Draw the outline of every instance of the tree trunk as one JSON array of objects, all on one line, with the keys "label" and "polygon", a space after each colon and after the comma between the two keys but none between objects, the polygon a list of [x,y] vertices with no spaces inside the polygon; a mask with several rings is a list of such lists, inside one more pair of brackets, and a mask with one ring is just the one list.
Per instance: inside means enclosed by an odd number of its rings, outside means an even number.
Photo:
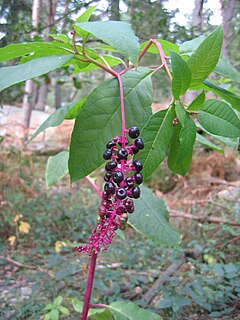
[{"label": "tree trunk", "polygon": [[[24,92],[22,108],[22,124],[23,128],[28,129],[30,124],[31,114],[31,113],[33,106],[34,85],[33,81],[31,80],[27,80],[25,84],[25,88]],[[41,0],[33,0],[32,11],[32,26],[33,26],[35,30],[30,34],[32,38],[37,35],[37,27],[39,24],[40,20],[40,16]]]},{"label": "tree trunk", "polygon": [[45,109],[46,102],[48,90],[48,86],[44,78],[41,85],[39,88],[38,93],[38,97],[37,102],[35,108],[37,110],[44,111]]},{"label": "tree trunk", "polygon": [[193,20],[192,24],[193,30],[193,35],[199,36],[202,32],[203,26],[203,16],[202,14],[203,10],[203,6],[204,0],[195,0],[195,7],[193,11]]},{"label": "tree trunk", "polygon": [[55,108],[58,109],[61,107],[61,84],[60,86],[57,82],[55,85]]},{"label": "tree trunk", "polygon": [[114,20],[119,21],[120,19],[119,4],[119,0],[111,0],[110,5],[110,20]]},{"label": "tree trunk", "polygon": [[226,1],[222,0],[220,0],[221,6],[221,12],[224,30],[223,46],[222,49],[223,53],[226,57],[230,57],[229,46],[229,41],[231,24],[231,20],[232,20],[235,8],[236,8],[237,0],[229,0],[226,7]]}]

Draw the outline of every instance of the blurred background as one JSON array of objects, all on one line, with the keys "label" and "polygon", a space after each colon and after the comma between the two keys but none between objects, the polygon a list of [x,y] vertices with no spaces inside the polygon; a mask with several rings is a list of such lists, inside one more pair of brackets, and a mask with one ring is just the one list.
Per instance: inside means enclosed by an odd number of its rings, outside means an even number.
[{"label": "blurred background", "polygon": [[[96,211],[100,201],[85,181],[80,181],[71,186],[67,177],[50,189],[46,188],[44,175],[48,157],[68,147],[74,121],[66,120],[60,127],[48,129],[26,148],[24,138],[26,133],[31,134],[54,111],[72,100],[86,96],[101,82],[106,79],[106,74],[100,70],[72,75],[71,67],[67,67],[32,80],[30,105],[26,105],[26,84],[22,83],[0,92],[0,141],[1,145],[0,170],[0,319],[43,319],[47,311],[43,309],[59,296],[60,305],[68,309],[65,314],[60,312],[59,319],[79,319],[76,299],[82,300],[89,258],[77,254],[74,248],[76,244],[87,240],[96,221]],[[171,249],[158,247],[129,228],[125,234],[125,238],[117,237],[109,250],[100,257],[93,299],[97,303],[109,303],[119,299],[132,300],[160,314],[165,319],[194,320],[223,319],[239,319],[240,293],[239,233],[240,229],[240,167],[238,139],[220,139],[212,139],[215,151],[196,142],[191,170],[183,177],[172,173],[164,162],[146,183],[158,196],[163,197],[169,208],[171,221],[182,236],[182,243],[179,248]],[[42,0],[0,0],[0,46],[31,41],[52,41],[50,34],[67,34],[71,37],[71,27],[74,20],[89,6],[98,5],[90,21],[105,20],[118,20],[130,22],[141,43],[155,37],[179,44],[212,30],[223,23],[224,29],[223,55],[229,59],[236,69],[240,71],[240,1],[236,0],[125,0],[78,1]],[[165,108],[171,99],[169,83],[164,72],[159,72],[153,77],[154,94],[153,111]],[[159,292],[146,303],[146,296],[155,281],[162,277]],[[239,87],[227,81],[216,78],[222,87],[239,94]],[[154,55],[145,55],[142,65],[155,65],[160,63]],[[103,171],[100,167],[92,176],[101,189]],[[0,63],[0,67],[14,65],[16,61]],[[172,273],[163,273],[173,265],[177,266]],[[88,46],[94,48],[99,43],[89,40]]]}]

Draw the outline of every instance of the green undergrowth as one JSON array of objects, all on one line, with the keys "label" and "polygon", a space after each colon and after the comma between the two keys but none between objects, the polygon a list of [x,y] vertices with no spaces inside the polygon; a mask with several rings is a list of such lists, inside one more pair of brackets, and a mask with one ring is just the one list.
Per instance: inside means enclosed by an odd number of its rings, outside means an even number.
[{"label": "green undergrowth", "polygon": [[[46,163],[46,157],[25,157],[10,153],[7,159],[2,159],[1,172],[4,187],[1,196],[2,209],[0,215],[0,266],[1,291],[0,296],[0,319],[42,319],[52,309],[53,319],[68,319],[79,319],[79,314],[76,310],[76,301],[82,301],[83,297],[89,258],[77,253],[75,246],[87,240],[96,221],[96,211],[99,204],[99,198],[90,188],[86,181],[77,182],[71,187],[67,178],[51,189],[46,189],[45,182],[42,178]],[[240,273],[239,254],[236,239],[240,229],[229,225],[219,226],[195,222],[185,226],[180,223],[180,232],[183,236],[183,241],[180,247],[175,249],[161,248],[137,234],[129,228],[123,236],[117,235],[109,250],[99,256],[92,302],[109,304],[117,300],[132,301],[147,309],[159,314],[165,319],[200,319],[201,315],[205,319],[235,319],[236,305],[240,298]],[[180,258],[184,251],[190,248],[198,251],[199,255],[195,258],[190,257],[172,276],[166,278],[156,298],[147,306],[143,301],[143,296],[152,285],[165,270]],[[21,221],[25,223],[25,232],[21,232]],[[171,173],[167,179],[171,180]],[[193,318],[197,314],[199,318]]]}]

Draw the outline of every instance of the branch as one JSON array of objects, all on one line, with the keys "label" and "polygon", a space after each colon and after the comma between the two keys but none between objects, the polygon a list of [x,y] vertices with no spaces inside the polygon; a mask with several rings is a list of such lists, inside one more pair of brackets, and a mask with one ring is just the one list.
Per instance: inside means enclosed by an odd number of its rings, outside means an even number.
[{"label": "branch", "polygon": [[35,266],[37,267],[31,265],[25,264],[23,264],[10,258],[2,256],[0,256],[0,260],[1,259],[17,267],[25,268],[30,269],[39,270],[40,272],[44,272],[48,274],[51,278],[54,278],[54,276],[50,271],[46,270],[45,270],[42,268],[38,266]]},{"label": "branch", "polygon": [[196,220],[202,222],[209,222],[217,224],[223,223],[224,224],[229,224],[232,226],[240,227],[240,223],[239,223],[235,221],[229,221],[229,220],[216,217],[210,217],[206,215],[202,215],[196,216],[186,213],[178,211],[172,210],[170,210],[170,217],[177,217],[185,219],[189,219]]},{"label": "branch", "polygon": [[154,297],[156,295],[157,295],[160,288],[167,280],[166,280],[168,277],[172,275],[180,268],[182,264],[186,262],[188,257],[194,258],[198,258],[196,257],[200,254],[200,250],[187,249],[180,257],[179,259],[168,267],[166,271],[163,272],[155,282],[151,288],[145,293],[141,301],[145,304],[149,304]]}]

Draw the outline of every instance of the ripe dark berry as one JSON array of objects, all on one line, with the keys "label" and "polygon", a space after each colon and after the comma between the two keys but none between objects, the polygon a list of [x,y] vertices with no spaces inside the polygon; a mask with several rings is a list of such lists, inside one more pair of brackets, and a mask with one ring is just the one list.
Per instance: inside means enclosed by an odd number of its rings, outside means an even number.
[{"label": "ripe dark berry", "polygon": [[143,168],[142,162],[139,160],[135,160],[134,159],[133,164],[137,172],[140,172]]},{"label": "ripe dark berry", "polygon": [[129,134],[130,138],[134,139],[138,137],[140,133],[140,132],[139,128],[134,126],[135,127],[131,127],[129,130]]},{"label": "ripe dark berry", "polygon": [[135,181],[137,184],[141,184],[143,181],[143,175],[139,172],[138,172],[134,174]]},{"label": "ripe dark berry", "polygon": [[123,215],[121,214],[126,212],[126,208],[122,206],[119,206],[116,210],[116,214],[119,215]]},{"label": "ripe dark berry", "polygon": [[112,176],[111,172],[106,172],[104,178],[104,179],[106,182],[110,181],[110,179]]},{"label": "ripe dark berry", "polygon": [[116,146],[116,143],[113,141],[109,141],[106,145],[106,146],[107,149],[111,149],[112,147]]},{"label": "ripe dark berry", "polygon": [[107,195],[113,194],[115,191],[115,185],[111,182],[107,182],[104,187],[104,189]]},{"label": "ripe dark berry", "polygon": [[133,153],[133,154],[137,154],[139,151],[139,149],[135,148],[132,149]]},{"label": "ripe dark berry", "polygon": [[109,160],[112,156],[112,150],[110,149],[106,149],[103,154],[103,158],[106,160]]},{"label": "ripe dark berry", "polygon": [[116,197],[121,200],[125,199],[127,197],[127,193],[125,189],[123,188],[119,188],[116,193]]},{"label": "ripe dark berry", "polygon": [[99,209],[99,216],[103,218],[105,216],[106,212],[106,209],[102,204]]},{"label": "ripe dark berry", "polygon": [[133,213],[134,211],[134,205],[126,208],[128,213]]},{"label": "ripe dark berry", "polygon": [[106,171],[110,171],[115,168],[117,167],[117,162],[115,161],[110,161],[112,162],[108,162],[105,167]]},{"label": "ripe dark berry", "polygon": [[142,150],[144,147],[144,143],[142,139],[140,138],[138,138],[134,140],[135,145],[137,149]]},{"label": "ripe dark berry", "polygon": [[121,160],[126,160],[128,156],[128,153],[126,149],[122,148],[120,149],[119,150],[117,154],[118,158]]},{"label": "ripe dark berry", "polygon": [[119,183],[120,183],[124,180],[124,176],[122,172],[120,171],[115,171],[114,173],[113,171],[112,177],[114,182]]},{"label": "ripe dark berry", "polygon": [[133,188],[132,191],[132,197],[136,199],[140,197],[141,192],[139,187],[137,186]]},{"label": "ripe dark berry", "polygon": [[127,187],[132,188],[134,186],[134,182],[132,178],[131,177],[127,177],[125,180],[125,181],[127,185]]}]

